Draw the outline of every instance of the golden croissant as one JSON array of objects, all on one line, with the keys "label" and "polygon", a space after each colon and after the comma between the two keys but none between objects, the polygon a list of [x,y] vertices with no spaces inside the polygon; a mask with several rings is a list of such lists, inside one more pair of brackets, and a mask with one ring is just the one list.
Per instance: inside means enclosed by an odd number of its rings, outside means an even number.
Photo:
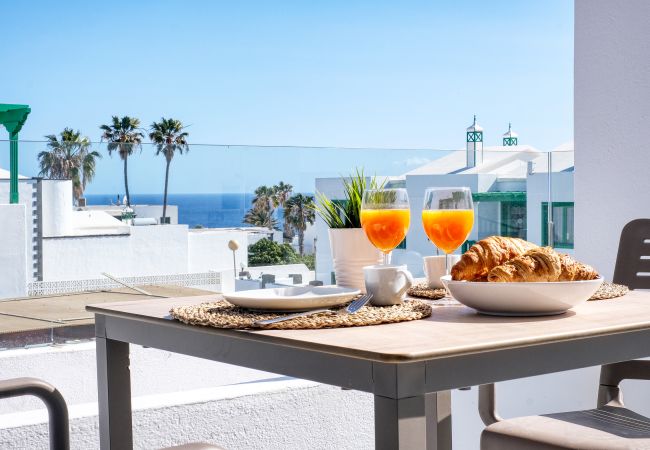
[{"label": "golden croissant", "polygon": [[527,282],[556,281],[562,272],[562,268],[561,257],[550,247],[538,247],[530,250],[522,255],[512,259],[501,265],[495,267],[488,273],[488,282]]},{"label": "golden croissant", "polygon": [[577,261],[567,254],[562,254],[560,255],[562,267],[562,271],[557,281],[567,281],[590,280],[598,278],[599,276],[598,272],[592,267]]},{"label": "golden croissant", "polygon": [[566,254],[559,254],[550,247],[540,247],[529,251],[522,255],[494,268],[489,272],[488,281],[493,282],[543,282],[589,280],[597,278],[598,274],[593,268],[578,262]]},{"label": "golden croissant", "polygon": [[511,259],[521,255],[530,249],[537,248],[536,245],[522,239],[497,236],[492,236],[477,242],[466,252],[462,256],[459,262],[454,265],[451,270],[452,280],[484,281],[489,273],[493,268],[502,264]]}]

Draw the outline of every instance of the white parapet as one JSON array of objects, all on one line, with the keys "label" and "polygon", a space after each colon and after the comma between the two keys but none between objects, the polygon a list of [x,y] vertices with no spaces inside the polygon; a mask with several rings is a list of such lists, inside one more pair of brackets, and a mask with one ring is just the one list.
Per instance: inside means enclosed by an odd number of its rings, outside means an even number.
[{"label": "white parapet", "polygon": [[22,297],[26,296],[28,276],[27,271],[27,258],[26,209],[24,204],[0,204],[0,299]]},{"label": "white parapet", "polygon": [[43,237],[51,237],[64,236],[69,233],[72,227],[73,200],[72,181],[68,180],[42,180],[42,233]]}]

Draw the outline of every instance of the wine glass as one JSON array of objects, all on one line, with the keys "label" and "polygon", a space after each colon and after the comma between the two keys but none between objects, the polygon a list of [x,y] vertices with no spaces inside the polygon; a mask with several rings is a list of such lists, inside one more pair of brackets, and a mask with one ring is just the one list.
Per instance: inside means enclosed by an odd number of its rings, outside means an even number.
[{"label": "wine glass", "polygon": [[360,218],[362,227],[370,242],[384,254],[384,265],[388,265],[390,261],[390,252],[404,240],[410,224],[410,215],[408,195],[406,189],[400,188],[392,189],[379,189],[365,190],[362,201]]},{"label": "wine glass", "polygon": [[[425,192],[422,216],[422,221],[425,232],[429,239],[440,249],[445,253],[445,274],[450,275],[450,255],[463,244],[471,232],[474,222],[474,214],[471,190],[466,187],[445,187],[443,188],[428,188]],[[455,304],[457,302],[449,302]]]}]

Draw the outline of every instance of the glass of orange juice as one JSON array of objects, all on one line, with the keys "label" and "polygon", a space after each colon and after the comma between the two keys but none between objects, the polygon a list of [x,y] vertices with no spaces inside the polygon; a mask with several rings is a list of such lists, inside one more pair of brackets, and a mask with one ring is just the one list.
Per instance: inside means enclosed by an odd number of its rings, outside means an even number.
[{"label": "glass of orange juice", "polygon": [[370,242],[384,254],[384,264],[389,264],[390,252],[404,240],[410,225],[410,215],[408,195],[406,189],[400,188],[392,189],[377,189],[364,191],[361,208],[361,224]]},{"label": "glass of orange juice", "polygon": [[425,192],[422,219],[423,226],[426,234],[433,243],[446,254],[446,275],[450,274],[449,256],[463,244],[472,230],[474,222],[474,213],[471,190],[467,187],[445,187],[443,188],[428,188]]}]

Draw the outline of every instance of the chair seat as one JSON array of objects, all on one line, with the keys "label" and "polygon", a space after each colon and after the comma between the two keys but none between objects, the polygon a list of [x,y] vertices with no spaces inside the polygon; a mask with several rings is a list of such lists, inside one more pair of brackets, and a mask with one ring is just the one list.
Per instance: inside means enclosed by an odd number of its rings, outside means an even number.
[{"label": "chair seat", "polygon": [[481,450],[558,450],[562,449],[583,450],[650,450],[650,419],[623,407],[605,406],[597,409],[536,416],[518,417],[497,422],[485,428],[481,436]]},{"label": "chair seat", "polygon": [[190,443],[188,444],[179,445],[177,446],[167,447],[160,450],[224,450],[223,448],[211,444],[205,443]]}]

